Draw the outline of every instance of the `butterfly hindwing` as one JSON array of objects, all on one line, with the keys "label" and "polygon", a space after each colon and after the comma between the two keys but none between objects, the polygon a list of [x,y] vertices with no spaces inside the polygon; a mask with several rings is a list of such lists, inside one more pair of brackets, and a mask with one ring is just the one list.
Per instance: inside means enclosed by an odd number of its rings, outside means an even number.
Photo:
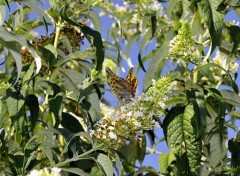
[{"label": "butterfly hindwing", "polygon": [[123,100],[130,100],[134,95],[136,90],[137,84],[137,79],[133,72],[133,68],[131,68],[126,79],[126,80],[120,77],[115,74],[107,67],[106,70],[107,77],[109,86],[110,86],[113,92],[118,99],[122,101]]}]

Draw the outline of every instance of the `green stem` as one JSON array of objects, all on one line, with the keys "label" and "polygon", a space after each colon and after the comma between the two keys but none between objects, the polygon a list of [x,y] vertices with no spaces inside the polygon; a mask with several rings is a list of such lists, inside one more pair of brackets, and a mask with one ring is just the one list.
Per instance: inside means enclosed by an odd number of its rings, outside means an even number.
[{"label": "green stem", "polygon": [[193,83],[197,83],[198,71],[193,71]]},{"label": "green stem", "polygon": [[61,28],[61,22],[58,22],[56,25],[56,31],[54,43],[54,48],[58,49],[57,48],[58,42],[60,34]]},{"label": "green stem", "polygon": [[81,160],[79,159],[84,159],[85,156],[95,151],[103,146],[104,144],[103,143],[99,145],[95,147],[94,147],[90,150],[82,154],[75,157],[71,158],[59,163],[55,164],[54,167],[60,167],[65,165],[71,162]]}]

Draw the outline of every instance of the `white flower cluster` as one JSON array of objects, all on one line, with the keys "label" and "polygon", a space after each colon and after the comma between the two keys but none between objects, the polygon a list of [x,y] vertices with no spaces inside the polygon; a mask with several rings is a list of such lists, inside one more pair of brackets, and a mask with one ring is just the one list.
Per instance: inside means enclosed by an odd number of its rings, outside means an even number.
[{"label": "white flower cluster", "polygon": [[240,26],[240,22],[235,20],[234,19],[231,23],[230,21],[231,24],[236,26]]},{"label": "white flower cluster", "polygon": [[142,3],[143,8],[145,8],[146,9],[157,13],[157,15],[162,15],[164,10],[161,4],[156,0],[151,0],[151,2],[143,4]]},{"label": "white flower cluster", "polygon": [[[233,78],[233,76],[234,74],[238,72],[238,69],[239,65],[236,61],[236,59],[218,50],[217,51],[215,57],[213,58],[213,62],[218,65],[220,66],[230,73]],[[217,71],[215,68],[216,76],[217,77],[218,77],[226,74],[227,73],[223,70],[216,72]]]},{"label": "white flower cluster", "polygon": [[52,167],[54,168],[50,168],[52,169],[50,170],[46,168],[39,170],[33,170],[28,174],[26,175],[29,176],[61,176],[61,169],[56,167]]},{"label": "white flower cluster", "polygon": [[142,135],[144,130],[151,130],[155,126],[159,126],[159,124],[154,120],[153,115],[160,116],[164,114],[165,104],[164,102],[168,99],[166,95],[169,92],[168,85],[170,82],[170,78],[164,77],[155,82],[153,79],[153,86],[145,93],[140,96],[131,99],[131,101],[119,107],[113,112],[107,114],[99,121],[94,125],[94,130],[90,131],[91,135],[96,137],[100,141],[106,144],[111,148],[116,148],[120,145],[125,144],[129,140],[141,140]]}]

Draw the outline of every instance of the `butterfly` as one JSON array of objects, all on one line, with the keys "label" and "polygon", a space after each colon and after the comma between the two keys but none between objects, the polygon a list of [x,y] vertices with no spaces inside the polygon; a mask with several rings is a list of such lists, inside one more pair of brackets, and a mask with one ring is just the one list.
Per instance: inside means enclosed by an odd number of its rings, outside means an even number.
[{"label": "butterfly", "polygon": [[106,73],[108,81],[108,84],[115,95],[121,102],[125,101],[129,101],[130,99],[134,97],[138,83],[138,80],[133,71],[133,67],[130,69],[126,79],[124,79],[114,74],[110,68],[106,67]]}]

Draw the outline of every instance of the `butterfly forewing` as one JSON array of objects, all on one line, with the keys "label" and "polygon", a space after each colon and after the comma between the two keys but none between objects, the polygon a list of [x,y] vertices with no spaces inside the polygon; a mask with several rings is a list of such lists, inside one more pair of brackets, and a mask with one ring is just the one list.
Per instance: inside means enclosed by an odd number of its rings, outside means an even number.
[{"label": "butterfly forewing", "polygon": [[131,87],[131,88],[134,92],[135,94],[138,83],[138,80],[133,71],[133,66],[129,71],[128,76],[127,74],[126,80],[129,84]]},{"label": "butterfly forewing", "polygon": [[106,72],[109,86],[110,86],[113,92],[118,99],[122,101],[123,100],[130,100],[134,95],[136,90],[137,84],[137,79],[133,72],[133,68],[131,68],[128,75],[126,80],[118,76],[111,71],[111,69],[107,68],[106,67]]}]

